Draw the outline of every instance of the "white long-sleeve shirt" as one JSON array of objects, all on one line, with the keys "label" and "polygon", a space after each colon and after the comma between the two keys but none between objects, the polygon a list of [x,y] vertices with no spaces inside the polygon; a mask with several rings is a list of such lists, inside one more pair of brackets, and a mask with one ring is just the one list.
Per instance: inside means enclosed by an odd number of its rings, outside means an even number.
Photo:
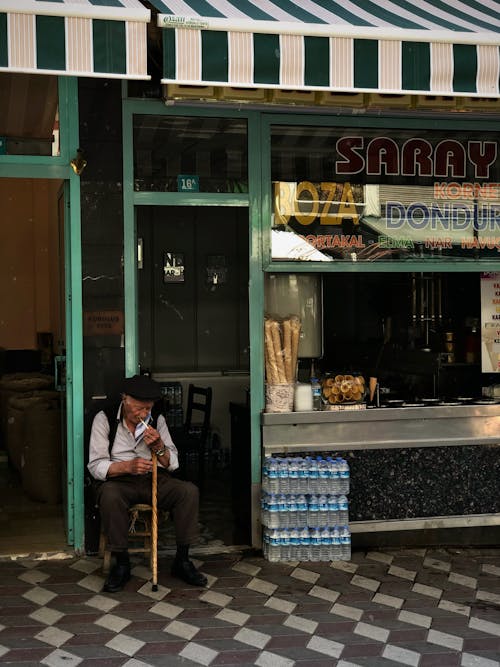
[{"label": "white long-sleeve shirt", "polygon": [[[125,425],[121,414],[121,403],[116,416],[120,419],[117,429],[115,439],[110,452],[109,441],[110,426],[108,418],[104,411],[97,413],[92,424],[89,447],[89,461],[87,467],[92,476],[97,480],[102,481],[106,480],[109,467],[113,462],[130,460],[137,458],[151,459],[151,452],[149,447],[143,442],[142,437],[137,441],[134,435]],[[156,427],[165,446],[169,449],[170,455],[168,470],[173,471],[179,467],[177,450],[173,442],[164,417],[159,414]],[[158,466],[162,467],[159,461]]]}]

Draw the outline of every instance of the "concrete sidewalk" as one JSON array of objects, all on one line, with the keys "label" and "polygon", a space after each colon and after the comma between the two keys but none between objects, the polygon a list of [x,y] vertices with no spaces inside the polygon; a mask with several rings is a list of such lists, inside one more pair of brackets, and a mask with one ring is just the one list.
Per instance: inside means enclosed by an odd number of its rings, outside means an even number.
[{"label": "concrete sidewalk", "polygon": [[111,665],[133,667],[152,665],[257,665],[261,667],[333,667],[410,665],[414,667],[500,667],[500,549],[402,549],[356,552],[350,562],[281,564],[269,563],[257,554],[227,553],[198,557],[197,563],[210,580],[207,589],[190,588],[169,575],[171,557],[159,557],[159,592],[151,592],[150,571],[138,560],[125,591],[114,595],[101,593],[103,578],[99,558],[21,559],[0,561],[0,664],[10,665],[48,665],[52,667],[83,665]]}]

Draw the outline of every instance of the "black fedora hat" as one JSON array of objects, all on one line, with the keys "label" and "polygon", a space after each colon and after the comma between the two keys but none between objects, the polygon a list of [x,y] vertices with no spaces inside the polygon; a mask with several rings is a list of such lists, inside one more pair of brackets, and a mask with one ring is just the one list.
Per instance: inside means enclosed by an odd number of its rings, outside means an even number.
[{"label": "black fedora hat", "polygon": [[123,383],[122,390],[123,393],[139,400],[150,401],[157,401],[161,396],[161,386],[155,381],[148,376],[144,375],[135,375],[125,379]]}]

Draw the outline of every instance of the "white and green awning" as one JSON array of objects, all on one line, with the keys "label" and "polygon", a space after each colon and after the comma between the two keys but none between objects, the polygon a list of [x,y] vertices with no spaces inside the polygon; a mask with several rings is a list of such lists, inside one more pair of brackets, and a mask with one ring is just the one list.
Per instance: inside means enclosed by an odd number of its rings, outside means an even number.
[{"label": "white and green awning", "polygon": [[147,79],[147,25],[150,20],[150,12],[137,0],[0,0],[0,71],[114,78]]},{"label": "white and green awning", "polygon": [[345,92],[376,92],[390,94],[460,95],[482,97],[499,97],[500,61],[500,2],[492,0],[151,0],[159,12],[158,25],[163,27],[164,59],[163,83],[259,88],[272,88]]}]

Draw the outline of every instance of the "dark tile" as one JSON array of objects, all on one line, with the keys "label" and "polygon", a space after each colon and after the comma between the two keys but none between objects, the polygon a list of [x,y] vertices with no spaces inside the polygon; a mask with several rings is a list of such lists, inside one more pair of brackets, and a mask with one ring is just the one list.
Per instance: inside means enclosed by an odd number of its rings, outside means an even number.
[{"label": "dark tile", "polygon": [[371,656],[381,656],[385,644],[379,643],[359,643],[357,644],[346,645],[343,651],[342,655],[342,659],[347,659],[356,657]]},{"label": "dark tile", "polygon": [[453,653],[443,653],[422,655],[420,660],[419,667],[458,667],[461,662],[461,655],[455,652]]}]

